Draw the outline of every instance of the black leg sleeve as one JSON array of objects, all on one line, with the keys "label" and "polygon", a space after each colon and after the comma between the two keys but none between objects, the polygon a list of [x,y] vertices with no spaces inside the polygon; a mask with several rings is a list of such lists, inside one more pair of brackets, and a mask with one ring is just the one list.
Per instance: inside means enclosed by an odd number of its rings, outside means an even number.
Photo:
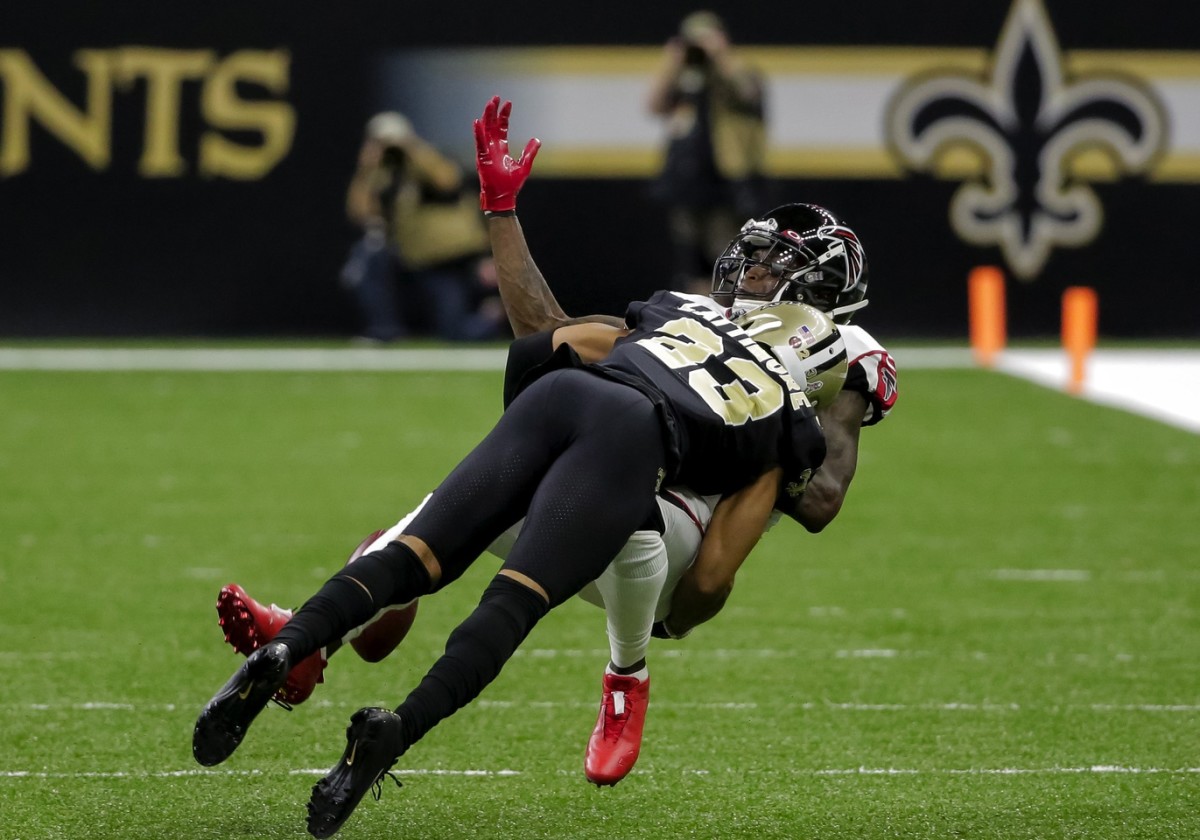
[{"label": "black leg sleeve", "polygon": [[536,592],[504,575],[497,575],[486,589],[478,606],[450,635],[443,655],[433,666],[422,681],[396,710],[403,723],[406,746],[415,743],[438,723],[473,700],[497,675],[533,627],[549,611],[546,601]]},{"label": "black leg sleeve", "polygon": [[428,572],[412,550],[398,542],[392,542],[380,550],[363,555],[334,575],[315,595],[311,597],[280,631],[274,640],[287,645],[293,662],[298,662],[318,649],[342,638],[346,633],[370,620],[381,609],[390,605],[404,603],[429,592],[430,580]]}]

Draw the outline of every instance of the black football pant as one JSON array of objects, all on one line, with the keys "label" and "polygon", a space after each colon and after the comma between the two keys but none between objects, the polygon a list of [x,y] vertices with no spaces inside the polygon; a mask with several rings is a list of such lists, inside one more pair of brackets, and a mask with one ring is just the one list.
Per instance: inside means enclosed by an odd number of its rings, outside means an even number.
[{"label": "black football pant", "polygon": [[633,532],[655,516],[654,492],[665,458],[661,427],[654,404],[636,389],[581,370],[554,371],[534,383],[509,408],[492,432],[444,480],[405,532],[426,541],[443,569],[438,589],[458,578],[499,535],[524,516],[526,521],[503,567],[525,574],[546,589],[555,607],[600,575]]},{"label": "black football pant", "polygon": [[417,741],[437,723],[471,701],[491,682],[540,618],[600,575],[632,534],[656,513],[655,491],[665,465],[663,433],[654,403],[635,389],[574,368],[548,373],[515,399],[493,431],[450,474],[406,531],[428,543],[442,566],[441,588],[459,577],[486,547],[524,514],[526,521],[502,568],[525,574],[548,592],[549,605],[534,591],[504,575],[496,575],[472,614],[451,633],[443,655],[398,708],[407,746]]},{"label": "black football pant", "polygon": [[[492,431],[442,482],[405,532],[426,542],[442,566],[437,590],[458,579],[489,544],[524,516],[525,523],[502,568],[525,574],[548,592],[549,604],[534,590],[498,574],[471,615],[449,636],[445,653],[398,709],[405,727],[406,743],[412,744],[436,724],[473,699],[497,674],[539,619],[601,574],[633,532],[657,516],[655,494],[665,463],[663,428],[655,404],[639,390],[579,369],[552,371],[533,383],[513,402]],[[294,661],[339,638],[389,604],[399,604],[430,592],[429,578],[413,553],[398,543],[368,554],[334,576],[275,637],[290,648]]]}]

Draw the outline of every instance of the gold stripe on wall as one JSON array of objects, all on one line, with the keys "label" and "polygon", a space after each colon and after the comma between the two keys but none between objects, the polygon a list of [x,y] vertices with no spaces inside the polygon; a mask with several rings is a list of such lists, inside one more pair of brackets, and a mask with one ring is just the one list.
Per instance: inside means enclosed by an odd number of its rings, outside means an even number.
[{"label": "gold stripe on wall", "polygon": [[1200,154],[1169,154],[1163,158],[1150,174],[1149,181],[1157,183],[1200,183]]},{"label": "gold stripe on wall", "polygon": [[[768,153],[767,172],[769,177],[790,178],[850,178],[893,179],[901,176],[901,171],[883,148],[854,150],[809,148],[802,150],[777,149]],[[598,147],[549,150],[544,146],[538,156],[534,172],[537,177],[556,178],[647,178],[655,176],[662,166],[662,153],[660,149]]]},{"label": "gold stripe on wall", "polygon": [[[743,57],[773,78],[829,75],[846,77],[865,76],[904,78],[936,72],[958,72],[980,76],[989,71],[991,48],[854,47],[834,48],[738,45]],[[534,76],[644,77],[648,86],[662,59],[662,46],[598,47],[535,47],[481,51],[498,71]],[[803,178],[894,179],[905,175],[881,141],[875,148],[770,147],[766,170],[771,177]],[[655,176],[661,165],[662,149],[635,147],[560,147],[541,150],[535,176],[554,178],[645,178]],[[1200,81],[1200,52],[1132,50],[1116,51],[1077,50],[1063,54],[1067,75],[1126,73],[1148,81]],[[1200,183],[1200,153],[1186,151],[1165,154],[1147,177],[1152,182]],[[939,158],[935,176],[954,180],[983,175],[984,161],[969,149],[953,148]],[[1088,180],[1107,181],[1120,177],[1112,159],[1098,150],[1077,154],[1069,165],[1071,174]]]},{"label": "gold stripe on wall", "polygon": [[643,178],[655,176],[662,166],[662,151],[658,149],[609,147],[553,149],[543,146],[537,158],[533,173],[536,177],[559,178]]},{"label": "gold stripe on wall", "polygon": [[813,74],[906,76],[938,70],[955,70],[966,73],[983,73],[988,66],[988,50],[972,48],[871,47],[825,48],[779,47],[750,47],[740,50],[749,62],[754,64],[767,75],[802,75]]},{"label": "gold stripe on wall", "polygon": [[[952,68],[969,73],[982,73],[987,67],[988,53],[985,49],[965,48],[874,47],[826,48],[816,47],[771,47],[738,45],[736,54],[768,76],[815,74],[858,75],[909,75],[931,70]],[[543,75],[645,75],[648,84],[663,59],[663,47],[595,47],[539,47],[473,51],[484,55],[502,71]]]},{"label": "gold stripe on wall", "polygon": [[1184,79],[1200,79],[1200,52],[1166,51],[1090,51],[1081,50],[1064,53],[1064,63],[1068,74],[1098,74],[1118,72],[1126,72],[1149,80]]},{"label": "gold stripe on wall", "polygon": [[[848,178],[893,179],[901,176],[902,172],[884,149],[809,148],[802,150],[775,149],[769,152],[766,169],[768,176],[782,178]],[[539,153],[534,171],[535,176],[551,178],[646,178],[656,176],[662,165],[661,149],[600,147],[590,148],[549,149],[544,147]],[[963,171],[960,166],[951,171]]]},{"label": "gold stripe on wall", "polygon": [[[855,75],[859,74],[907,76],[935,71],[957,71],[972,74],[986,73],[990,65],[990,48],[857,47],[835,48],[754,46],[737,46],[738,54],[769,76],[817,74]],[[609,47],[593,46],[509,48],[470,52],[489,53],[489,60],[501,62],[504,70],[535,74],[602,75],[647,75],[647,82],[662,60],[662,47]],[[1133,50],[1096,51],[1079,50],[1064,52],[1063,59],[1067,74],[1128,72],[1150,80],[1171,78],[1200,79],[1200,52]]]},{"label": "gold stripe on wall", "polygon": [[[813,149],[800,150],[774,149],[768,153],[767,175],[774,178],[853,179],[893,180],[905,177],[906,173],[884,149]],[[538,157],[533,176],[541,178],[624,178],[637,179],[654,177],[660,170],[662,159],[661,150],[638,148],[576,148],[571,149],[543,150]],[[1149,181],[1157,183],[1200,183],[1200,154],[1169,154],[1160,160],[1148,177]],[[957,147],[940,156],[935,173],[939,179],[956,180],[983,176],[985,164],[978,154],[962,147]],[[1097,150],[1088,150],[1073,157],[1067,166],[1070,175],[1092,182],[1115,181],[1120,175],[1110,156]]]},{"label": "gold stripe on wall", "polygon": [[902,176],[901,170],[883,147],[857,149],[808,147],[804,149],[770,149],[767,154],[767,174],[773,177],[808,178],[835,178],[892,179]]}]

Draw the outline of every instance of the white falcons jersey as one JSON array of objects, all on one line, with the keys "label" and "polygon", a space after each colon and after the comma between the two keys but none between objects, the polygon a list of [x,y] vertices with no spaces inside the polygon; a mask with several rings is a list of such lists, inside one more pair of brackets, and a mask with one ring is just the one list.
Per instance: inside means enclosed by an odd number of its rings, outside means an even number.
[{"label": "white falcons jersey", "polygon": [[888,415],[897,398],[897,372],[894,358],[868,333],[860,327],[852,325],[840,325],[839,329],[847,347],[848,372],[844,389],[858,391],[868,400],[868,406],[861,425],[868,426],[879,422]]}]

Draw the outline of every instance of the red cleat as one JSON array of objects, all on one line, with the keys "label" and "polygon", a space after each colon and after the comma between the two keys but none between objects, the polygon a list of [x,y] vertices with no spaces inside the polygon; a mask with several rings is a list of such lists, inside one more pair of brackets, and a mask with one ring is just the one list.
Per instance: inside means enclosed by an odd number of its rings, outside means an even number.
[{"label": "red cleat", "polygon": [[[229,584],[222,588],[218,597],[216,607],[225,640],[239,653],[246,656],[272,640],[292,616],[292,612],[272,604],[268,608],[252,598],[237,584]],[[317,683],[323,682],[323,672],[326,662],[319,650],[303,660],[291,669],[283,686],[275,695],[275,699],[289,705],[301,704],[311,696]]]},{"label": "red cleat", "polygon": [[598,719],[589,741],[585,756],[585,773],[588,780],[597,785],[615,785],[631,771],[639,754],[649,696],[649,678],[640,681],[636,677],[616,675],[606,672],[603,678],[603,693]]}]

